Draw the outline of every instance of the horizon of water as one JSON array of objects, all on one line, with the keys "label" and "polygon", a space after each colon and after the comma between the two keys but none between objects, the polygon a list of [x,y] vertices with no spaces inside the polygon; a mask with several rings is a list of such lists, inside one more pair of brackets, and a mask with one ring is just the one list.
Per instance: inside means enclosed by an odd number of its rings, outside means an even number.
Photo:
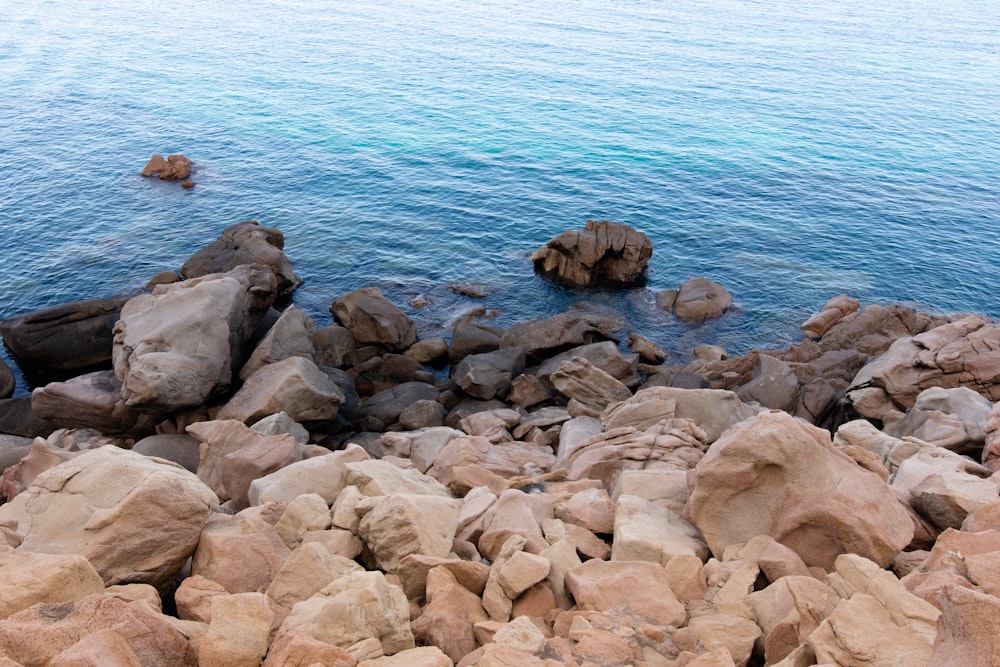
[{"label": "horizon of water", "polygon": [[[499,326],[551,315],[580,302],[623,314],[627,327],[663,345],[681,362],[698,343],[717,343],[736,353],[798,341],[798,324],[842,292],[868,303],[900,302],[934,312],[1000,314],[1000,4],[981,0],[860,2],[725,0],[660,2],[625,0],[326,2],[282,0],[188,4],[115,0],[6,0],[0,19],[0,208],[7,244],[0,275],[0,318],[78,299],[136,292],[155,272],[171,270],[233,223],[250,218],[282,230],[294,269],[305,281],[294,301],[321,326],[330,324],[329,302],[350,289],[375,285],[416,320],[421,337],[446,334],[453,319],[481,305]],[[587,219],[610,219],[645,231],[655,246],[646,290],[579,292],[554,287],[533,274],[528,255],[563,230],[581,228]],[[655,309],[654,294],[697,274],[715,280],[733,292],[735,308],[717,321],[686,325]],[[182,152],[197,163],[193,190],[138,175],[151,153]],[[465,280],[490,287],[483,300],[456,295],[448,286]]]}]

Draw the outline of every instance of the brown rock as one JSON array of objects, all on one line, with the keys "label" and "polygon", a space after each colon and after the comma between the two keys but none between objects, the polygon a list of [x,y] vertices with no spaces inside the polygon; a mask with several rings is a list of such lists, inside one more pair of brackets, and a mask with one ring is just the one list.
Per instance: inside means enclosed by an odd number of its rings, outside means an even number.
[{"label": "brown rock", "polygon": [[330,309],[344,327],[348,328],[356,341],[362,345],[370,344],[379,345],[392,352],[403,352],[417,341],[417,332],[414,324],[400,309],[386,299],[378,288],[364,288],[344,295],[335,300]]},{"label": "brown rock", "polygon": [[853,461],[833,447],[829,433],[781,412],[762,413],[730,429],[711,447],[689,479],[688,514],[718,558],[729,543],[744,542],[759,534],[766,534],[795,551],[807,565],[830,569],[839,553],[862,554],[885,566],[913,537],[913,521],[888,485],[878,476],[857,466]]},{"label": "brown rock", "polygon": [[248,498],[253,505],[260,505],[269,502],[288,502],[300,495],[307,493],[315,493],[321,496],[328,505],[333,505],[340,493],[347,485],[347,463],[369,460],[369,454],[358,445],[349,444],[343,449],[326,455],[310,458],[293,463],[251,482],[248,492]]},{"label": "brown rock", "polygon": [[1000,626],[1000,601],[992,595],[986,595],[963,587],[947,586],[938,593],[938,602],[943,612],[939,624],[931,655],[927,664],[931,667],[944,667],[954,665],[966,667],[990,667],[1000,664],[1000,645],[998,641]]},{"label": "brown rock", "polygon": [[358,534],[374,556],[380,568],[387,572],[395,572],[403,558],[413,554],[444,557],[450,553],[458,524],[461,501],[451,498],[429,495],[413,495],[401,493],[384,498],[379,498],[372,508],[365,513],[360,522]]},{"label": "brown rock", "polygon": [[281,630],[277,634],[261,667],[307,667],[311,665],[320,664],[324,667],[355,667],[358,660],[344,649],[315,639],[304,632],[296,630]]},{"label": "brown rock", "polygon": [[678,602],[671,589],[664,569],[657,564],[645,562],[625,562],[590,560],[574,568],[567,573],[565,579],[567,589],[576,601],[580,609],[607,612],[611,610],[659,625],[679,627],[683,625],[686,617],[684,606]]},{"label": "brown rock", "polygon": [[104,581],[94,568],[83,556],[24,552],[0,555],[0,620],[38,603],[61,603],[104,592]]},{"label": "brown rock", "polygon": [[265,512],[280,515],[281,507],[272,505],[245,510],[236,515],[215,514],[210,517],[201,534],[191,567],[192,575],[200,575],[223,586],[230,593],[265,592],[291,552],[273,527],[279,516],[270,521],[260,515]]},{"label": "brown rock", "polygon": [[821,311],[802,324],[800,328],[805,336],[815,339],[821,338],[834,325],[848,315],[858,310],[860,302],[845,295],[840,295],[830,299],[824,306]]},{"label": "brown rock", "polygon": [[268,597],[259,593],[240,593],[242,594],[214,596],[211,600],[211,619],[207,633],[198,641],[198,664],[203,665],[259,665],[268,651],[269,637],[274,617]]},{"label": "brown rock", "polygon": [[458,583],[453,573],[445,566],[437,566],[428,571],[426,577],[428,602],[417,619],[412,622],[413,635],[418,642],[436,646],[456,662],[476,648],[473,624],[489,619],[477,595]]},{"label": "brown rock", "polygon": [[719,317],[732,305],[732,296],[725,288],[720,285],[702,277],[693,277],[681,284],[676,300],[673,306],[675,315],[683,321],[695,322]]},{"label": "brown rock", "polygon": [[754,622],[741,617],[723,613],[718,613],[692,618],[686,627],[679,630],[673,637],[673,642],[679,649],[699,653],[704,653],[723,648],[728,652],[736,665],[747,665],[756,642],[762,631]]},{"label": "brown rock", "polygon": [[273,414],[284,412],[297,422],[327,421],[335,418],[341,404],[345,402],[345,395],[333,378],[325,373],[311,361],[302,357],[295,356],[264,365],[246,379],[245,383],[218,413],[217,419],[234,419],[247,423],[252,423]]},{"label": "brown rock", "polygon": [[531,258],[537,272],[548,278],[560,283],[575,287],[609,286],[614,287],[632,287],[641,286],[645,283],[648,260],[652,253],[652,245],[646,235],[625,225],[604,221],[588,220],[583,230],[565,232],[549,241],[544,247],[534,253]]}]

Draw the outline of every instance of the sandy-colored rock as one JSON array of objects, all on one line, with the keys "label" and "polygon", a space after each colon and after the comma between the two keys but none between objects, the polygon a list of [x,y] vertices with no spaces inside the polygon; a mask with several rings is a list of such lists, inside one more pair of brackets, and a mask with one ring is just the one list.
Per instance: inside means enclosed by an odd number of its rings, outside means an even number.
[{"label": "sandy-colored rock", "polygon": [[938,631],[928,663],[929,667],[944,667],[955,665],[966,667],[990,667],[1000,664],[1000,633],[1000,600],[992,595],[986,595],[960,586],[947,586],[938,593],[938,602],[943,612],[938,627]]},{"label": "sandy-colored rock", "polygon": [[454,663],[445,653],[435,646],[422,646],[411,649],[407,649],[391,656],[387,656],[362,661],[358,663],[358,667],[453,667]]},{"label": "sandy-colored rock", "polygon": [[790,575],[779,579],[766,588],[748,596],[747,600],[753,610],[755,620],[764,633],[764,655],[768,665],[778,662],[806,641],[822,620],[831,613],[839,600],[825,583],[808,575]]},{"label": "sandy-colored rock", "polygon": [[288,502],[300,495],[308,493],[315,493],[321,496],[328,505],[332,505],[342,490],[348,485],[346,464],[370,459],[369,454],[357,444],[348,444],[343,450],[293,463],[251,482],[248,491],[248,499],[252,505],[260,505],[269,502]]},{"label": "sandy-colored rock", "polygon": [[761,634],[761,630],[756,623],[741,617],[723,613],[693,617],[685,628],[679,629],[673,638],[673,642],[679,649],[699,653],[703,653],[723,648],[728,652],[736,666],[744,666],[748,663],[756,641]]},{"label": "sandy-colored rock", "polygon": [[522,551],[513,554],[500,568],[497,580],[507,597],[513,601],[525,591],[537,583],[545,579],[550,573],[551,565],[546,557]]},{"label": "sandy-colored rock", "polygon": [[501,341],[501,347],[520,346],[524,348],[528,364],[539,363],[547,358],[571,348],[607,340],[615,340],[614,332],[620,328],[620,323],[595,314],[578,312],[567,312],[546,318],[512,325],[504,332]]},{"label": "sandy-colored rock", "polygon": [[37,437],[30,441],[28,451],[17,461],[3,471],[2,491],[4,496],[8,501],[29,487],[40,473],[67,461],[87,450],[107,444],[115,444],[114,440],[102,437],[97,432],[90,430],[73,431],[60,429],[53,432],[46,438]]},{"label": "sandy-colored rock", "polygon": [[616,506],[611,561],[647,561],[665,565],[673,558],[682,555],[693,555],[704,561],[708,556],[708,548],[698,532],[692,525],[672,511],[637,496],[624,495],[619,497]]},{"label": "sandy-colored rock", "polygon": [[163,419],[163,414],[144,412],[127,405],[122,395],[122,387],[112,370],[91,372],[60,382],[52,382],[33,390],[31,398],[32,412],[38,417],[46,420],[57,426],[75,429],[91,428],[110,435],[116,434],[145,435],[153,432],[157,423]]},{"label": "sandy-colored rock", "polygon": [[566,573],[565,580],[567,591],[572,595],[580,609],[607,612],[611,611],[664,626],[680,627],[686,620],[685,608],[676,598],[671,589],[664,569],[658,564],[634,561],[611,561],[589,560]]},{"label": "sandy-colored rock", "polygon": [[248,424],[278,412],[284,412],[296,421],[303,422],[331,420],[336,417],[339,407],[345,400],[344,394],[332,377],[321,370],[310,360],[299,356],[293,356],[264,365],[247,378],[245,383],[217,414],[217,419],[234,419]]},{"label": "sandy-colored rock", "polygon": [[848,315],[858,310],[860,302],[845,295],[839,295],[830,299],[823,307],[820,312],[813,316],[800,326],[803,333],[806,337],[817,339],[822,338],[825,333],[838,322]]},{"label": "sandy-colored rock", "polygon": [[225,587],[200,575],[192,575],[184,579],[177,588],[174,595],[178,618],[207,624],[211,622],[212,597],[229,594]]},{"label": "sandy-colored rock", "polygon": [[210,665],[222,667],[253,667],[260,665],[268,649],[270,632],[274,618],[270,600],[262,593],[240,593],[242,594],[214,596],[211,600],[211,619],[207,633],[198,642],[198,665]]},{"label": "sandy-colored rock", "polygon": [[606,430],[629,425],[643,430],[665,418],[675,417],[692,419],[705,433],[707,443],[713,443],[729,427],[751,417],[759,412],[759,408],[746,405],[731,391],[712,389],[690,389],[654,386],[639,390],[633,397],[620,404],[611,406],[600,416]]},{"label": "sandy-colored rock", "polygon": [[604,488],[599,489],[593,488],[584,490],[574,494],[569,500],[563,503],[558,503],[555,508],[555,516],[568,523],[579,525],[595,533],[611,534],[614,530],[615,512],[615,505]]},{"label": "sandy-colored rock", "polygon": [[92,563],[106,583],[141,582],[156,586],[166,583],[177,573],[194,549],[211,510],[218,502],[212,491],[192,474],[179,466],[110,446],[105,446],[84,453],[37,476],[31,487],[0,508],[0,521],[17,521],[17,531],[24,537],[18,550],[82,555]]},{"label": "sandy-colored rock", "polygon": [[556,282],[575,287],[609,286],[614,287],[636,287],[645,283],[648,260],[653,251],[652,245],[646,235],[626,225],[607,221],[587,220],[584,229],[577,231],[567,231],[555,237],[530,257],[536,272]]},{"label": "sandy-colored rock", "polygon": [[433,495],[416,495],[401,493],[382,498],[375,498],[375,504],[360,520],[359,535],[374,556],[380,568],[387,572],[395,572],[403,558],[412,554],[445,557],[450,553],[458,524],[461,500]]},{"label": "sandy-colored rock", "polygon": [[24,665],[43,665],[84,638],[105,630],[110,630],[122,637],[142,665],[160,667],[194,667],[197,663],[195,653],[187,637],[177,630],[166,617],[111,596],[95,594],[74,601],[38,604],[0,621],[0,654]]},{"label": "sandy-colored rock", "polygon": [[382,434],[381,441],[384,455],[408,458],[420,472],[426,472],[433,463],[434,459],[447,444],[456,438],[465,435],[461,431],[447,427],[440,426],[397,433],[393,432]]},{"label": "sandy-colored rock", "polygon": [[103,629],[91,634],[86,635],[77,642],[57,655],[47,664],[51,667],[141,667],[143,663],[139,659],[135,652],[123,636],[112,629]]},{"label": "sandy-colored rock", "polygon": [[281,627],[282,632],[297,630],[317,640],[347,649],[360,641],[373,638],[378,641],[384,654],[389,656],[415,646],[409,622],[409,605],[401,589],[389,583],[381,572],[353,572],[339,578],[308,599],[295,605]]},{"label": "sandy-colored rock", "polygon": [[283,312],[254,350],[240,371],[240,377],[245,380],[264,365],[277,362],[290,357],[300,357],[316,362],[313,343],[315,328],[311,319],[293,305],[289,305]]},{"label": "sandy-colored rock", "polygon": [[916,398],[913,406],[897,419],[892,419],[893,415],[886,415],[884,431],[889,434],[901,438],[909,436],[961,453],[977,451],[984,446],[986,437],[985,429],[988,415],[993,407],[992,402],[969,387],[960,386],[951,388],[931,387],[921,392]]},{"label": "sandy-colored rock", "polygon": [[[767,535],[758,535],[734,551],[733,559],[746,560],[755,562],[769,582],[775,582],[786,576],[810,576],[809,568],[796,553]],[[725,559],[730,560],[727,549]]]},{"label": "sandy-colored rock", "polygon": [[437,455],[432,466],[426,473],[458,495],[463,496],[473,488],[487,485],[493,493],[499,494],[509,487],[510,480],[531,471],[547,471],[551,469],[555,458],[550,447],[520,442],[498,445],[491,444],[489,439],[481,436],[465,436],[452,439]]},{"label": "sandy-colored rock", "polygon": [[431,476],[423,474],[414,469],[404,469],[383,460],[365,460],[346,464],[345,481],[350,485],[356,486],[364,496],[387,496],[400,494],[437,496],[451,499],[451,493]]},{"label": "sandy-colored rock", "polygon": [[71,554],[55,554],[24,552],[0,555],[0,620],[38,603],[57,603],[71,601],[90,595],[104,592],[104,582],[92,565],[83,556]]},{"label": "sandy-colored rock", "polygon": [[781,412],[762,413],[734,427],[713,444],[690,477],[689,516],[718,558],[729,544],[746,541],[759,534],[767,534],[797,553],[807,565],[831,569],[838,554],[857,552],[885,566],[913,537],[913,521],[888,485],[876,475],[861,468],[832,445],[829,433]]},{"label": "sandy-colored rock", "polygon": [[426,573],[427,603],[419,617],[412,622],[412,631],[417,642],[436,646],[456,662],[477,648],[473,628],[475,624],[486,620],[490,617],[483,608],[478,596],[460,584],[451,570],[442,565],[433,568]]},{"label": "sandy-colored rock", "polygon": [[[283,508],[266,505],[242,511],[236,515],[214,514],[208,519],[202,532],[192,563],[191,570],[193,575],[200,575],[221,585],[230,593],[253,592],[265,592],[291,552],[273,527]],[[276,515],[270,521],[260,516],[261,509]]]},{"label": "sandy-colored rock", "polygon": [[303,632],[295,630],[283,630],[278,632],[268,651],[262,667],[307,667],[318,664],[324,667],[356,667],[358,660],[344,649],[315,639]]},{"label": "sandy-colored rock", "polygon": [[493,560],[504,544],[511,535],[518,535],[526,539],[525,550],[536,554],[547,547],[548,543],[543,534],[541,526],[546,519],[554,518],[554,510],[551,500],[540,494],[528,494],[511,489],[502,493],[496,503],[492,505],[483,518],[484,530],[478,541],[479,551],[488,559]]},{"label": "sandy-colored rock", "polygon": [[631,391],[621,382],[582,357],[577,357],[563,362],[550,376],[550,380],[557,391],[589,409],[589,412],[579,413],[597,416],[610,404],[628,399],[632,396]]},{"label": "sandy-colored rock", "polygon": [[123,306],[120,318],[114,328],[113,362],[117,379],[122,383],[126,405],[152,410],[174,411],[202,404],[211,397],[229,389],[239,365],[241,344],[249,338],[254,328],[274,299],[276,287],[274,277],[266,267],[257,264],[240,266],[225,274],[212,274],[178,283],[157,286],[151,294],[142,294],[131,299]]},{"label": "sandy-colored rock", "polygon": [[673,304],[673,309],[676,316],[683,321],[695,322],[719,317],[732,305],[732,295],[722,286],[712,281],[702,277],[692,277],[680,285],[676,300]]},{"label": "sandy-colored rock", "polygon": [[451,573],[457,583],[478,596],[482,595],[490,572],[489,566],[482,563],[453,558],[442,558],[418,554],[413,554],[402,559],[396,573],[406,596],[410,599],[424,599],[427,585],[427,576],[430,570],[437,567],[443,567]]}]

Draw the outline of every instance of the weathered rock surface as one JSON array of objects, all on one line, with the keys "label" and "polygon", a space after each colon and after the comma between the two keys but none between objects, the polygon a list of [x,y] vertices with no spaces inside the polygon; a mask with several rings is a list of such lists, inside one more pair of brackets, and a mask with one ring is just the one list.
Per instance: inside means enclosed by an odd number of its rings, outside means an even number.
[{"label": "weathered rock surface", "polygon": [[282,312],[280,317],[271,327],[240,370],[240,377],[245,380],[264,365],[277,362],[290,357],[301,357],[315,362],[313,339],[315,332],[314,324],[308,316],[291,304]]},{"label": "weathered rock surface", "polygon": [[122,393],[127,405],[149,410],[175,411],[202,404],[210,397],[229,389],[240,364],[240,349],[275,297],[275,283],[272,273],[261,265],[242,265],[225,274],[215,274],[155,288],[153,293],[137,296],[127,302],[115,327],[113,358],[116,376],[123,386]]},{"label": "weathered rock surface", "polygon": [[907,511],[883,479],[862,468],[832,445],[829,433],[779,411],[760,414],[731,428],[711,446],[689,479],[691,490],[687,510],[693,524],[699,529],[716,557],[721,557],[727,545],[744,542],[759,534],[766,534],[795,551],[808,565],[831,569],[839,553],[857,553],[884,565],[913,539],[913,523]]},{"label": "weathered rock surface", "polygon": [[104,592],[104,582],[92,565],[82,555],[37,553],[27,552],[0,555],[0,619],[4,619],[20,611],[39,603],[61,603]]},{"label": "weathered rock surface", "polygon": [[0,331],[3,341],[23,369],[29,372],[35,370],[82,371],[110,362],[114,327],[126,298],[98,298],[67,303],[0,320]]},{"label": "weathered rock surface", "polygon": [[218,501],[212,491],[192,474],[179,466],[109,446],[84,453],[38,475],[31,487],[0,508],[0,521],[14,521],[23,539],[18,550],[81,555],[90,560],[107,584],[139,582],[159,586],[171,580],[194,550],[211,509]]},{"label": "weathered rock surface", "polygon": [[521,374],[525,365],[525,354],[523,348],[517,346],[486,353],[466,355],[454,369],[453,378],[456,384],[466,393],[478,399],[487,400],[497,397],[503,398],[509,395],[512,379]]},{"label": "weathered rock surface", "polygon": [[555,237],[530,257],[536,272],[561,284],[582,288],[598,286],[623,287],[637,287],[645,284],[648,261],[653,251],[652,245],[646,235],[625,225],[606,221],[587,220],[583,231],[567,231]]},{"label": "weathered rock surface", "polygon": [[857,311],[860,306],[860,302],[845,295],[840,295],[830,299],[819,312],[804,323],[800,327],[804,335],[810,338],[819,339],[832,327],[848,315]]},{"label": "weathered rock surface", "polygon": [[563,313],[550,317],[517,324],[508,328],[501,338],[501,347],[521,346],[524,350],[528,363],[538,363],[556,354],[578,346],[615,339],[613,333],[620,328],[620,323],[594,314],[584,313]]},{"label": "weathered rock surface", "polygon": [[16,382],[12,372],[7,364],[0,358],[0,399],[5,399],[9,397],[13,394],[16,384]]},{"label": "weathered rock surface", "polygon": [[259,225],[256,221],[247,220],[226,228],[215,241],[195,253],[184,262],[181,272],[186,278],[195,278],[212,274],[229,272],[239,265],[264,265],[272,272],[276,280],[278,298],[287,298],[303,281],[294,274],[290,263],[284,253],[284,235],[279,229]]},{"label": "weathered rock surface", "polygon": [[702,277],[692,277],[681,284],[674,299],[666,299],[661,307],[666,306],[667,311],[672,309],[675,315],[682,321],[695,322],[720,317],[732,305],[732,295],[722,286],[712,281]]},{"label": "weathered rock surface", "polygon": [[344,295],[335,300],[331,306],[330,310],[342,325],[348,328],[356,341],[362,345],[379,345],[391,352],[403,352],[417,341],[417,332],[414,323],[396,306],[386,299],[378,288],[364,288]]},{"label": "weathered rock surface", "polygon": [[336,417],[341,404],[345,401],[344,393],[331,376],[325,373],[310,360],[299,356],[293,356],[263,366],[247,378],[246,382],[222,408],[216,416],[220,419],[233,419],[247,423],[251,423],[282,411],[297,422],[309,422],[331,420]]},{"label": "weathered rock surface", "polygon": [[191,168],[193,161],[181,154],[170,154],[164,159],[162,155],[153,154],[141,172],[141,176],[148,177],[156,175],[162,180],[178,180],[185,181],[194,172]]},{"label": "weathered rock surface", "polygon": [[164,419],[164,414],[145,412],[128,405],[122,395],[122,385],[111,369],[77,376],[64,382],[51,382],[32,391],[32,410],[35,415],[60,427],[76,429],[91,428],[112,435],[120,434],[139,435],[151,434],[155,429],[156,424]]}]

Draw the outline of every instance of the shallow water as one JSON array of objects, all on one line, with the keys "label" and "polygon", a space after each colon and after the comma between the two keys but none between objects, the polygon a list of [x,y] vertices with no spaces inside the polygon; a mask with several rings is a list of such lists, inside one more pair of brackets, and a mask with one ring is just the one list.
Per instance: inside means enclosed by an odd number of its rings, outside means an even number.
[{"label": "shallow water", "polygon": [[[630,327],[684,358],[697,342],[714,342],[737,352],[796,341],[799,323],[840,292],[874,303],[901,301],[937,312],[973,311],[1000,317],[1000,4],[980,0],[846,2],[738,0],[482,2],[263,1],[185,4],[115,0],[5,0],[0,17],[0,213],[6,240],[0,275],[0,317],[70,300],[134,291],[156,272],[175,268],[229,225],[247,218],[282,229],[296,272],[306,280],[295,302],[325,326],[331,299],[358,286],[377,285],[416,319],[422,336],[440,335],[460,312],[480,305],[494,312],[499,325],[553,314],[582,299],[623,313]],[[590,218],[611,219],[644,230],[654,242],[648,290],[580,295],[548,285],[533,275],[527,256],[551,237]],[[700,274],[726,285],[737,304],[717,323],[683,326],[653,308],[653,293]],[[198,163],[192,191],[137,175],[152,152],[182,152]],[[489,284],[491,295],[478,301],[453,294],[446,285],[462,279]],[[418,311],[407,304],[420,294],[432,304]]]}]

